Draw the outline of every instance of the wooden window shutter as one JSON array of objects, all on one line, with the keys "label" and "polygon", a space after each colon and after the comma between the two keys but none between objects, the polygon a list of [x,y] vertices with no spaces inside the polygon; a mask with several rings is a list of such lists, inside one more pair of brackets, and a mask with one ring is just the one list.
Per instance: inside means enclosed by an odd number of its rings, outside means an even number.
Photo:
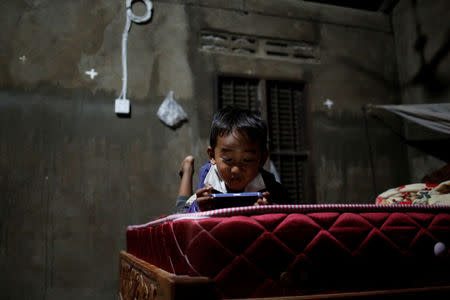
[{"label": "wooden window shutter", "polygon": [[244,109],[248,109],[254,112],[259,112],[258,93],[258,80],[256,79],[237,78],[229,77],[220,77],[218,86],[219,98],[219,109],[228,105],[232,105],[240,107]]},{"label": "wooden window shutter", "polygon": [[267,109],[268,119],[270,156],[276,167],[279,173],[282,183],[288,191],[291,197],[297,204],[306,201],[304,192],[305,180],[305,171],[308,154],[305,143],[305,119],[304,106],[302,97],[303,89],[303,85],[295,82],[267,81],[266,85],[267,89]]}]

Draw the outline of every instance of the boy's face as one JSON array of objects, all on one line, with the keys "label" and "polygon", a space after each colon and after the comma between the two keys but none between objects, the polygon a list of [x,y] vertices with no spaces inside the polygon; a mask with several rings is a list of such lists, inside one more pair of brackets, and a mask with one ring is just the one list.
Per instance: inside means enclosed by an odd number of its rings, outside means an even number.
[{"label": "boy's face", "polygon": [[211,163],[217,165],[218,170],[220,175],[225,182],[230,192],[241,192],[255,177],[258,174],[259,168],[263,166],[267,158],[267,151],[263,151],[261,148],[260,143],[250,140],[245,133],[243,134],[238,131],[235,131],[228,135],[218,136],[215,149],[208,147],[208,153]]}]

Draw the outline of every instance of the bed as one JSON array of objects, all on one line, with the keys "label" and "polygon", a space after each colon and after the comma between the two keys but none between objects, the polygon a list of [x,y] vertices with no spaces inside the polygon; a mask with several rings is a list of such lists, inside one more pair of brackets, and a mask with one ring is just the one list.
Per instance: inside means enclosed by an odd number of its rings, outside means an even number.
[{"label": "bed", "polygon": [[387,206],[371,204],[351,205],[279,205],[222,209],[192,214],[176,214],[141,225],[129,226],[127,230],[127,251],[121,253],[120,268],[120,295],[122,299],[182,299],[203,297],[207,299],[220,298],[247,298],[291,296],[303,297],[317,295],[367,295],[381,293],[449,293],[450,281],[450,207],[442,205],[415,205]]}]

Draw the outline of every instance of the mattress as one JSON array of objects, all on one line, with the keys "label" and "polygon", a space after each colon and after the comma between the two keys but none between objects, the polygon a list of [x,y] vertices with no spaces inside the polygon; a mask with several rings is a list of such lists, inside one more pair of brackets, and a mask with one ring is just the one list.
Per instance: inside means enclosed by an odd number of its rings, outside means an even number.
[{"label": "mattress", "polygon": [[215,280],[218,294],[224,298],[285,296],[324,292],[349,291],[446,285],[450,284],[450,210],[450,206],[418,205],[386,206],[376,205],[331,205],[278,205],[251,207],[229,208],[191,214],[176,214],[141,225],[129,226],[127,230],[127,252],[164,270],[178,275],[205,276]]}]

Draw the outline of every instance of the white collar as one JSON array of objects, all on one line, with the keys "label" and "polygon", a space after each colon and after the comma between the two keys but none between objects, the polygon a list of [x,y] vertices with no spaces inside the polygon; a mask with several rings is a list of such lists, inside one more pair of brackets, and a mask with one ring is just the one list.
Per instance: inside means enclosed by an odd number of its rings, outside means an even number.
[{"label": "white collar", "polygon": [[[222,193],[228,193],[226,186],[225,181],[221,178],[216,165],[211,164],[211,167],[204,180],[204,183],[212,186],[214,190],[216,190]],[[266,188],[264,181],[260,172],[258,172],[254,179],[245,187],[244,192],[255,192],[260,191]]]}]

